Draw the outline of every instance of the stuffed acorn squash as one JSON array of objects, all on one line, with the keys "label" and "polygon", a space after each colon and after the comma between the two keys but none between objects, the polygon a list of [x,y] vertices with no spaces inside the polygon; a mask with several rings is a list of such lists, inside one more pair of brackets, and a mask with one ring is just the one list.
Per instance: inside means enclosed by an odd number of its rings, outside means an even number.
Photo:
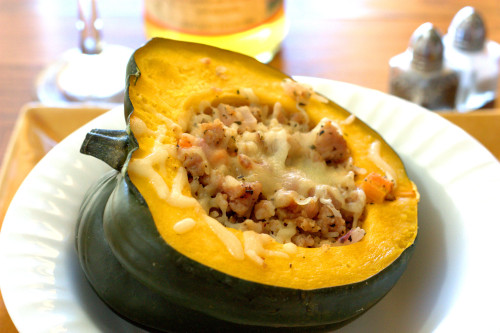
[{"label": "stuffed acorn squash", "polygon": [[82,152],[100,158],[117,170],[92,187],[83,203],[76,234],[77,248],[83,270],[98,295],[117,313],[138,325],[160,330],[195,330],[267,327],[304,329],[332,327],[353,319],[371,307],[391,289],[405,269],[416,241],[418,192],[406,173],[401,160],[376,132],[342,108],[282,73],[245,56],[207,46],[163,39],[153,39],[134,53],[127,69],[127,85],[125,105],[126,131],[93,130],[82,145]]}]

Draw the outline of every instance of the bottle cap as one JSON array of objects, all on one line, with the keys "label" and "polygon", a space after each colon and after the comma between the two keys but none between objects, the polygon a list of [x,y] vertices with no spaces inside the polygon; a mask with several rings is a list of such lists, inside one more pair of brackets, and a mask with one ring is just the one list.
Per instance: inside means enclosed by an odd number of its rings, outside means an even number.
[{"label": "bottle cap", "polygon": [[434,71],[442,68],[443,60],[443,45],[440,33],[437,30],[432,23],[427,22],[423,24],[415,30],[410,40],[409,50],[412,52],[412,59],[411,64],[413,68],[423,71]]},{"label": "bottle cap", "polygon": [[451,37],[453,35],[453,46],[461,50],[468,51],[478,51],[482,49],[484,45],[486,37],[486,29],[482,17],[473,7],[468,6],[463,8],[456,14],[451,23],[448,31]]}]

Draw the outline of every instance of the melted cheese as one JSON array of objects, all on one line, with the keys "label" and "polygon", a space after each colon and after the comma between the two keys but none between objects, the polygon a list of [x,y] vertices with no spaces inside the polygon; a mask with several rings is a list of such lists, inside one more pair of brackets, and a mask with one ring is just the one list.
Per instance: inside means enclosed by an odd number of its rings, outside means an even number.
[{"label": "melted cheese", "polygon": [[[129,164],[129,171],[147,179],[152,184],[160,198],[177,207],[196,207],[200,205],[195,198],[183,195],[182,190],[188,183],[186,170],[182,167],[179,168],[176,176],[173,181],[171,190],[167,185],[165,181],[154,168],[155,165],[165,165],[170,155],[175,156],[175,148],[171,145],[156,145],[151,154],[142,159],[132,160]],[[230,253],[238,260],[244,260],[244,254],[242,245],[238,238],[221,224],[217,221],[206,215],[205,220],[210,228],[225,245]],[[195,224],[188,219],[176,223],[173,227],[175,232],[181,234],[191,229]]]},{"label": "melted cheese", "polygon": [[196,223],[196,221],[191,218],[186,218],[182,220],[177,222],[173,227],[174,231],[178,234],[183,234],[190,231],[195,227]]},{"label": "melted cheese", "polygon": [[356,228],[360,217],[361,217],[363,210],[363,208],[366,202],[366,195],[363,190],[359,189],[355,189],[356,193],[360,198],[357,200],[350,202],[346,203],[346,205],[345,209],[349,211],[354,212],[353,217],[353,219],[352,228]]},{"label": "melted cheese", "polygon": [[355,121],[356,117],[354,114],[351,114],[351,115],[347,117],[347,118],[340,122],[342,126],[343,125],[349,125],[353,123]]},{"label": "melted cheese", "polygon": [[206,223],[208,224],[210,228],[216,235],[225,245],[230,253],[233,257],[239,260],[244,260],[244,254],[243,247],[239,239],[229,230],[219,222],[206,214],[205,219]]},{"label": "melted cheese", "polygon": [[252,88],[241,88],[240,91],[242,95],[243,96],[249,100],[251,104],[257,104],[259,103],[259,99],[255,93],[254,92]]},{"label": "melted cheese", "polygon": [[[259,181],[263,187],[262,191],[265,196],[270,197],[278,190],[284,188],[288,188],[297,186],[296,191],[303,196],[307,196],[307,191],[317,184],[325,184],[333,186],[350,182],[354,183],[353,177],[348,168],[340,165],[335,168],[332,168],[322,161],[316,161],[306,156],[301,156],[291,159],[287,159],[291,147],[287,139],[288,136],[285,130],[271,131],[262,134],[264,141],[268,148],[267,152],[260,152],[255,154],[262,163],[253,165],[252,172],[244,177],[249,181]],[[315,133],[311,132],[312,133],[302,134],[299,139],[305,146],[310,146],[314,140]],[[252,141],[249,145],[255,145]],[[244,147],[243,143],[238,147]]]},{"label": "melted cheese", "polygon": [[[333,186],[337,186],[340,184],[346,184],[353,178],[350,174],[348,169],[342,166],[335,168],[328,167],[325,163],[312,161],[311,159],[298,159],[291,169],[295,174],[303,179],[300,185],[307,189],[317,184],[321,184]],[[299,189],[299,193],[303,194]]]},{"label": "melted cheese", "polygon": [[381,143],[377,140],[378,141],[374,141],[370,147],[369,156],[371,160],[375,163],[377,167],[383,171],[385,175],[390,181],[394,182],[394,186],[396,186],[397,182],[396,181],[396,174],[393,168],[381,157],[380,152]]},{"label": "melted cheese", "polygon": [[162,120],[162,125],[160,126],[166,126],[174,132],[177,136],[181,134],[183,132],[183,128],[182,124],[180,125],[169,118],[160,113],[156,113],[155,115]]},{"label": "melted cheese", "polygon": [[287,254],[292,255],[296,254],[298,251],[298,247],[294,243],[288,242],[283,245],[283,249]]},{"label": "melted cheese", "polygon": [[136,117],[132,117],[130,120],[130,126],[134,135],[138,136],[149,135],[151,136],[154,135],[154,131],[150,130],[142,119]]},{"label": "melted cheese", "polygon": [[179,207],[183,208],[194,207],[199,206],[199,202],[194,198],[190,196],[186,196],[182,194],[182,190],[188,185],[187,173],[184,167],[179,167],[177,174],[173,181],[170,196],[166,200],[170,205]]},{"label": "melted cheese", "polygon": [[[252,162],[251,167],[223,162],[214,166],[221,175],[233,174],[245,176],[245,181],[251,182],[255,181],[262,184],[262,195],[271,198],[277,192],[285,188],[295,193],[294,201],[301,206],[317,200],[328,207],[335,216],[342,217],[340,211],[335,208],[331,199],[322,198],[321,187],[328,188],[328,194],[333,196],[346,210],[354,212],[354,228],[362,212],[365,200],[356,200],[352,203],[347,203],[346,197],[357,199],[349,194],[354,190],[354,174],[352,163],[339,164],[334,167],[328,166],[324,161],[312,158],[307,149],[314,150],[315,140],[324,123],[331,120],[323,119],[311,130],[284,127],[278,120],[283,111],[280,104],[276,103],[273,109],[273,116],[266,124],[257,122],[249,107],[235,108],[242,121],[236,121],[226,128],[226,135],[234,139],[239,152],[251,158]],[[170,189],[160,174],[166,174],[167,161],[169,157],[175,157],[177,153],[175,146],[167,143],[172,133],[178,138],[189,125],[180,126],[167,117],[158,113],[157,117],[163,122],[153,132],[156,138],[152,153],[141,160],[132,160],[129,170],[149,179],[159,196],[173,206],[184,208],[194,207],[199,212],[204,211],[209,212],[212,206],[219,207],[225,218],[228,201],[220,195],[195,198],[181,193],[190,186],[185,167],[179,167]],[[294,223],[283,223],[274,237],[282,244],[287,244],[282,251],[272,251],[265,248],[274,239],[268,234],[258,234],[253,231],[243,231],[244,242],[222,224],[209,215],[205,215],[204,219],[212,231],[236,259],[243,260],[245,255],[262,266],[266,256],[275,256],[288,257],[288,253],[293,253],[297,249],[292,247],[291,239],[298,232]],[[380,143],[374,143],[371,150],[372,160],[394,180],[393,171],[380,156]],[[191,219],[185,219],[176,223],[173,228],[176,233],[181,234],[191,230],[197,223]],[[211,122],[214,114],[202,112],[207,108],[211,108],[210,103],[203,101],[199,106],[198,123]],[[151,135],[152,132],[141,119],[133,125],[139,135]],[[251,89],[241,89],[241,93],[253,104],[258,104],[258,99]],[[198,153],[205,161],[207,147],[195,146],[190,149],[198,149]],[[237,135],[240,128],[244,123],[255,130]],[[353,122],[356,117],[350,116],[341,125],[347,125]],[[240,182],[233,178],[235,187],[239,186]],[[332,122],[335,127],[341,132],[340,126]],[[313,188],[315,192],[314,198],[310,193]],[[227,186],[231,185],[226,176]],[[253,170],[248,173],[245,168]],[[290,122],[296,126],[301,124]]]},{"label": "melted cheese", "polygon": [[265,246],[273,242],[273,238],[266,234],[259,234],[253,231],[243,231],[244,243],[244,253],[253,261],[259,265],[264,265],[265,257],[271,256],[275,256],[287,258],[289,257],[287,253],[276,251],[266,249]]},{"label": "melted cheese", "polygon": [[142,159],[135,159],[130,161],[128,171],[142,177],[148,179],[155,189],[158,195],[162,199],[167,200],[169,195],[170,190],[165,181],[160,175],[154,168],[155,165],[160,165],[166,163],[168,158],[169,158],[170,154],[168,149],[156,149],[149,155]]},{"label": "melted cheese", "polygon": [[[291,238],[297,233],[296,225],[293,223],[288,223],[286,226],[284,225],[280,228],[275,237],[278,242],[283,243],[289,243],[291,242]],[[280,223],[284,223],[282,222],[280,221]]]},{"label": "melted cheese", "polygon": [[285,129],[278,130],[272,130],[267,133],[263,133],[265,144],[268,150],[269,162],[268,162],[273,170],[280,170],[285,166],[285,162],[287,158],[290,147],[290,145],[288,142],[288,135]]}]

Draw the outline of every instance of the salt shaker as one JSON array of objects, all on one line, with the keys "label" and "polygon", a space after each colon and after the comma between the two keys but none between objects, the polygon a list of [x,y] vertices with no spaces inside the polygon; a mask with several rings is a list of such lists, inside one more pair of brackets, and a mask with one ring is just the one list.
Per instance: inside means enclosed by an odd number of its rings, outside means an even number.
[{"label": "salt shaker", "polygon": [[411,37],[408,49],[404,52],[393,57],[389,60],[390,72],[390,93],[397,96],[415,103],[432,110],[448,110],[454,108],[459,78],[456,72],[444,66],[443,59],[443,45],[440,33],[431,23],[425,23],[415,30]]},{"label": "salt shaker", "polygon": [[456,14],[451,23],[447,33],[443,39],[445,50],[445,62],[459,73],[460,77],[460,82],[457,94],[456,107],[459,112],[463,112],[481,108],[487,104],[495,101],[499,71],[500,49],[499,45],[492,41],[486,40],[486,31],[483,19],[479,13],[472,7],[468,6],[463,8]]}]

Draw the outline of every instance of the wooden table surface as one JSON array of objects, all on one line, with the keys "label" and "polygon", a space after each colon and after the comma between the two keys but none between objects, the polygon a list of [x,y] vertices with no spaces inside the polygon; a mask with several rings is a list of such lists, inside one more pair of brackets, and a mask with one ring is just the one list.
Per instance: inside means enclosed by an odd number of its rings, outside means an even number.
[{"label": "wooden table surface", "polygon": [[[283,43],[281,52],[270,64],[291,75],[306,75],[343,81],[387,92],[388,83],[388,61],[390,57],[405,50],[410,36],[417,27],[425,22],[433,22],[444,34],[455,12],[467,5],[473,5],[482,13],[491,39],[500,41],[500,2],[496,0],[467,1],[463,0],[357,0],[343,1],[321,0],[288,0],[286,8],[290,24],[289,34]],[[36,100],[34,82],[40,71],[68,49],[77,46],[78,36],[75,27],[77,8],[77,0],[0,0],[0,87],[0,164],[3,158],[8,140],[19,112],[23,104]],[[105,41],[137,48],[146,41],[142,19],[142,0],[100,0],[99,10],[104,22],[103,34]]]},{"label": "wooden table surface", "polygon": [[[472,5],[482,14],[486,24],[489,38],[500,42],[500,1],[496,0],[356,0],[344,1],[322,0],[288,0],[286,7],[287,16],[290,20],[290,29],[280,52],[270,64],[291,75],[306,75],[343,81],[387,92],[388,82],[388,59],[406,49],[410,36],[417,27],[426,22],[432,22],[444,33],[455,13],[466,5]],[[77,46],[78,36],[75,27],[77,8],[77,0],[0,0],[0,164],[5,153],[8,141],[21,108],[25,103],[36,100],[34,83],[40,71],[68,49]],[[100,0],[99,5],[100,14],[104,21],[103,39],[107,42],[137,48],[146,41],[143,28],[141,0]],[[0,332],[16,332],[6,313],[0,313]],[[0,312],[5,310],[0,303]]]}]

